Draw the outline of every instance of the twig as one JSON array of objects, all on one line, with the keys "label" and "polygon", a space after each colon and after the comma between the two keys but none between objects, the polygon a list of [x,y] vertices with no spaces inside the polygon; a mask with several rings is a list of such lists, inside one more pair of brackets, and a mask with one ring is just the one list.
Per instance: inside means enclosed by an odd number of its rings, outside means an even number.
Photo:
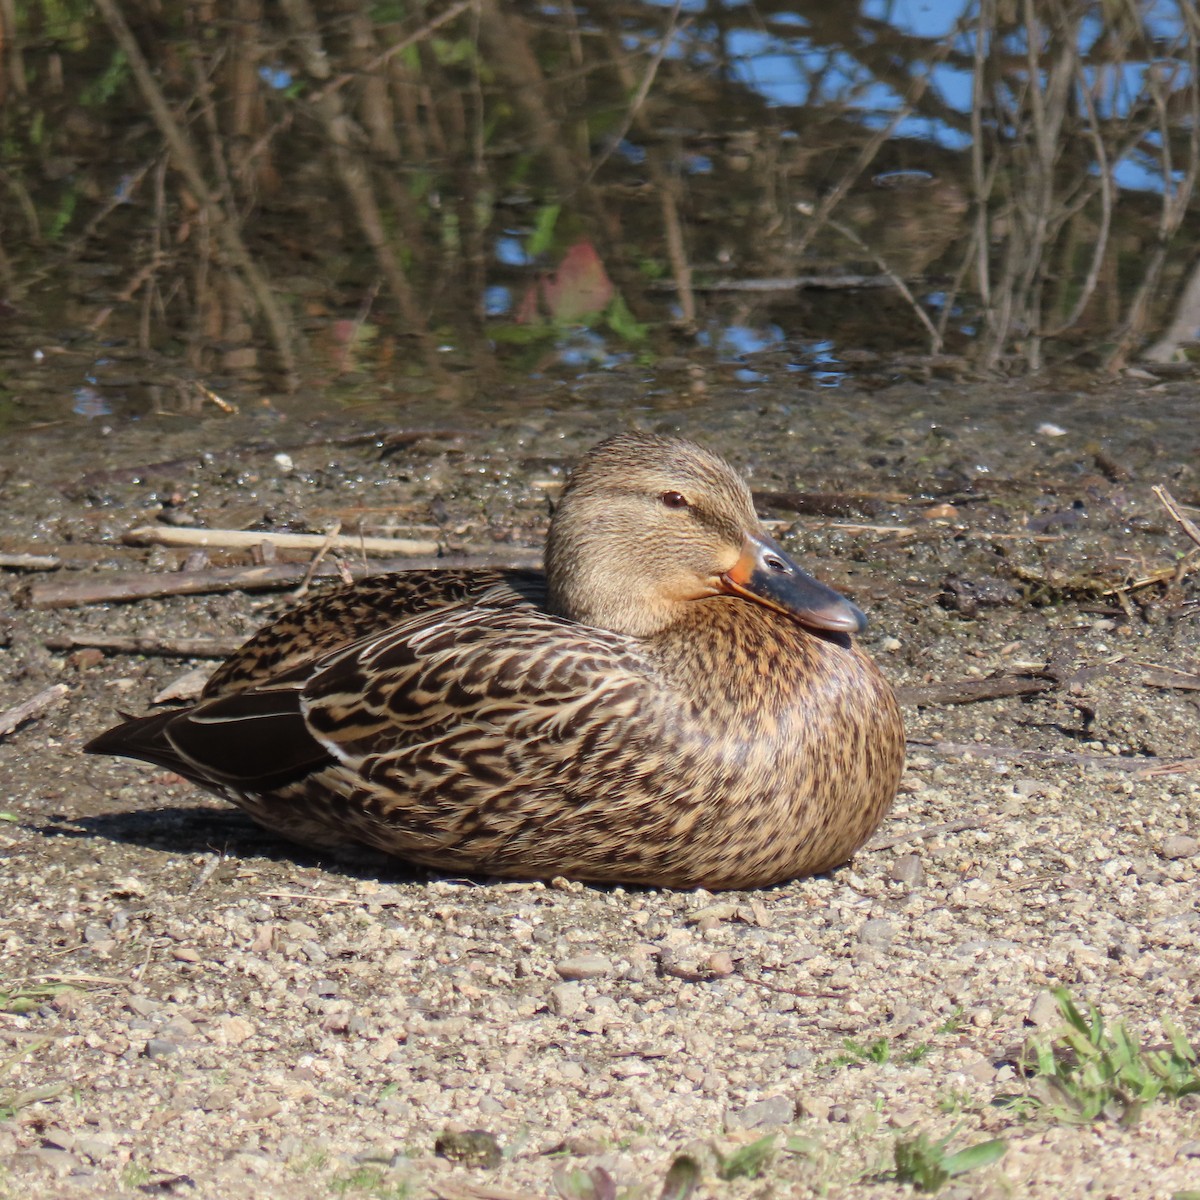
[{"label": "twig", "polygon": [[0,553],[0,568],[4,569],[34,571],[57,570],[62,564],[62,559],[53,555],[40,555],[19,553],[9,554]]},{"label": "twig", "polygon": [[[329,552],[333,547],[341,527],[340,519],[326,537],[324,544],[317,549],[310,562],[303,578],[290,597],[293,602],[298,602],[306,595],[321,565]],[[363,548],[362,553],[365,559],[367,551]]]},{"label": "twig", "polygon": [[1183,531],[1196,545],[1200,547],[1200,528],[1184,514],[1178,503],[1167,489],[1159,484],[1151,488],[1153,493]]},{"label": "twig", "polygon": [[1188,670],[1168,665],[1133,661],[1130,664],[1144,669],[1148,674],[1142,679],[1144,684],[1165,689],[1192,690],[1200,690],[1200,670]]},{"label": "twig", "polygon": [[266,543],[280,550],[296,550],[320,552],[339,549],[381,556],[436,556],[439,547],[437,541],[393,538],[363,537],[351,535],[298,534],[218,529],[142,526],[129,531],[121,537],[124,544],[138,546],[153,545],[240,549],[248,549]]},{"label": "twig", "polygon": [[461,1182],[450,1180],[429,1182],[428,1187],[442,1200],[540,1200],[535,1193],[515,1190],[489,1183]]},{"label": "twig", "polygon": [[925,739],[908,739],[908,745],[920,747],[923,752],[950,757],[967,757],[1009,759],[1025,759],[1128,772],[1141,772],[1149,770],[1155,773],[1164,773],[1193,769],[1191,765],[1200,761],[1195,759],[1158,759],[1147,756],[1123,756],[1046,751],[1009,746],[997,746],[980,743],[933,742]]},{"label": "twig", "polygon": [[[217,568],[202,571],[160,572],[137,572],[92,577],[77,583],[34,583],[27,591],[27,605],[37,609],[74,607],[106,602],[124,602],[166,596],[245,590],[280,590],[295,586],[303,579],[308,566],[301,564],[282,564],[277,566]],[[512,552],[505,555],[451,555],[439,557],[382,560],[372,563],[369,570],[362,566],[350,567],[356,579],[367,575],[448,567],[517,569],[537,566],[541,558],[533,552]],[[321,576],[340,576],[340,570],[326,564],[317,572]]]},{"label": "twig", "polygon": [[851,522],[830,521],[818,523],[813,527],[837,529],[848,532],[885,533],[900,535],[913,535],[918,532],[915,527],[899,525],[879,525]]},{"label": "twig", "polygon": [[172,112],[143,53],[116,0],[97,0],[97,6],[126,57],[130,68],[159,131],[169,146],[174,162],[185,178],[197,201],[209,215],[223,249],[249,286],[268,325],[290,391],[296,387],[296,365],[292,344],[292,329],[283,309],[242,239],[237,221],[225,211],[208,186],[193,146]]},{"label": "twig", "polygon": [[381,907],[391,907],[405,903],[402,897],[380,898],[372,896],[348,897],[329,896],[316,893],[302,893],[282,891],[268,891],[259,894],[265,898],[282,899],[304,902],[317,902],[327,905],[342,905],[362,907],[373,905]]},{"label": "twig", "polygon": [[592,164],[587,177],[587,183],[592,183],[599,171],[626,137],[634,122],[640,115],[645,101],[663,60],[668,52],[677,33],[683,33],[691,23],[690,18],[677,27],[677,23],[683,0],[675,0],[667,19],[667,27],[626,109],[622,122],[608,139],[607,144]]},{"label": "twig", "polygon": [[152,636],[122,637],[77,631],[48,638],[45,643],[48,649],[62,651],[83,648],[94,648],[117,654],[140,655],[153,655],[166,657],[223,659],[229,657],[244,644],[246,638],[207,638],[195,637],[163,638]]},{"label": "twig", "polygon": [[68,686],[60,683],[50,686],[21,703],[0,714],[0,738],[5,737],[27,721],[37,718],[56,705],[67,696],[70,690]]},{"label": "twig", "polygon": [[903,706],[959,705],[1010,697],[1037,694],[1055,689],[1060,685],[1055,679],[1002,676],[977,680],[960,680],[924,686],[902,686],[895,689],[898,701]]},{"label": "twig", "polygon": [[[763,292],[782,292],[807,289],[820,290],[854,290],[868,288],[882,288],[894,286],[892,277],[888,275],[839,274],[835,275],[801,275],[782,277],[715,280],[691,284],[693,291],[705,293],[730,292],[758,293]],[[647,285],[648,291],[676,291],[679,285],[673,280],[656,280]]]},{"label": "twig", "polygon": [[910,841],[917,841],[946,834],[987,827],[999,818],[994,815],[986,815],[976,818],[961,818],[904,832],[893,836],[872,839],[863,849],[867,852],[882,851]]},{"label": "twig", "polygon": [[739,974],[739,978],[749,984],[757,986],[774,993],[804,998],[816,998],[845,1001],[845,988],[835,991],[814,991],[788,987],[771,983],[761,978]]},{"label": "twig", "polygon": [[[372,250],[410,334],[422,347],[427,370],[435,380],[444,381],[446,374],[429,333],[427,315],[418,299],[405,266],[396,250],[377,196],[371,174],[355,140],[353,122],[339,90],[326,88],[319,91],[313,109],[323,126],[329,144],[336,173],[355,213],[362,233]],[[314,8],[308,0],[285,0],[281,6],[293,36],[293,45],[310,77],[325,83],[331,76],[330,58],[322,42],[321,28]]]},{"label": "twig", "polygon": [[335,77],[323,87],[312,93],[309,98],[309,103],[316,103],[349,83],[363,79],[385,65],[395,56],[416,43],[427,38],[441,26],[452,20],[471,7],[473,0],[461,0],[431,19],[418,29],[393,44],[353,72],[346,72]]}]

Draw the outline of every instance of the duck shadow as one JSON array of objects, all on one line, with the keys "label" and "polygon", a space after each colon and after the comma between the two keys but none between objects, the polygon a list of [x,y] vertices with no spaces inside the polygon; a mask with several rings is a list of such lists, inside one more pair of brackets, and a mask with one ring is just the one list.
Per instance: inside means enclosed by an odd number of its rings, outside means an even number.
[{"label": "duck shadow", "polygon": [[235,860],[267,860],[283,867],[316,869],[353,879],[393,883],[427,883],[438,878],[452,878],[367,848],[349,848],[342,852],[318,851],[274,835],[234,808],[224,809],[199,805],[91,815],[26,823],[27,828],[48,839],[59,838],[90,839],[182,855],[219,855]]}]

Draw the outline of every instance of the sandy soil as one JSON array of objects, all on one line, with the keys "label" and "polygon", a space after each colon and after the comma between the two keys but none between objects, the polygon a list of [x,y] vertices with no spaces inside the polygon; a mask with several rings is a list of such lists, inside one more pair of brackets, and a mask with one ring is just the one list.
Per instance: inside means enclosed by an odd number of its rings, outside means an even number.
[{"label": "sandy soil", "polygon": [[[909,703],[910,765],[894,811],[869,848],[833,874],[760,893],[713,895],[434,878],[393,865],[324,862],[268,836],[231,808],[150,767],[82,757],[82,741],[204,661],[48,648],[63,635],[246,636],[285,602],[279,594],[229,593],[47,610],[30,606],[30,590],[49,575],[0,570],[0,713],[56,683],[66,698],[0,741],[0,1196],[598,1196],[657,1196],[677,1155],[700,1165],[699,1195],[890,1197],[910,1190],[891,1176],[897,1142],[949,1136],[951,1150],[1001,1137],[1005,1157],[949,1182],[943,1195],[1168,1197],[1200,1190],[1200,1096],[1146,1105],[1137,1120],[1074,1123],[1019,1071],[1023,1044],[1062,1025],[1050,989],[1061,985],[1157,1047],[1168,1017],[1200,1046],[1200,572],[1165,578],[1193,547],[1149,490],[1163,484],[1184,504],[1200,505],[1200,423],[1185,385],[1126,384],[1101,393],[1039,392],[1013,386],[907,385],[873,393],[714,389],[687,399],[622,377],[451,415],[413,409],[384,423],[458,431],[414,440],[385,458],[373,444],[325,444],[333,425],[278,404],[241,417],[72,425],[9,436],[0,449],[0,551],[60,554],[59,582],[181,564],[182,552],[120,547],[125,529],[162,520],[242,527],[416,532],[456,551],[506,553],[539,546],[552,491],[578,450],[623,424],[684,431],[724,451],[763,493],[833,492],[797,518],[793,496],[761,504],[802,559],[871,613],[867,643],[896,684],[916,688],[997,674],[1041,681],[1048,691],[969,704]],[[771,1135],[758,1178],[736,1179],[738,1148]],[[1109,589],[1158,572],[1165,580],[1114,597]]]}]

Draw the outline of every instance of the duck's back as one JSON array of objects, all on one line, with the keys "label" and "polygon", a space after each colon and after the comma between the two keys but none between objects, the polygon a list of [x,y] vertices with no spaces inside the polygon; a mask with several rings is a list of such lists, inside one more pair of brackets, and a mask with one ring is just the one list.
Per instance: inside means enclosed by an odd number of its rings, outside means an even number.
[{"label": "duck's back", "polygon": [[319,593],[283,614],[255,634],[209,678],[202,695],[207,699],[268,682],[304,669],[331,652],[401,625],[415,616],[455,606],[481,606],[498,609],[541,606],[545,597],[545,576],[539,571],[494,569],[458,569],[450,568],[379,575]]}]

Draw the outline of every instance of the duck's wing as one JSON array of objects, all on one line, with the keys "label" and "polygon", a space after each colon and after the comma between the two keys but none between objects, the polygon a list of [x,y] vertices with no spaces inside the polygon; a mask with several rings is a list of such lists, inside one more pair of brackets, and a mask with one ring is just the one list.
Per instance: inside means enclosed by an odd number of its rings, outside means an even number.
[{"label": "duck's wing", "polygon": [[584,626],[533,608],[514,609],[501,615],[478,608],[435,613],[358,645],[353,653],[333,656],[305,683],[299,704],[312,734],[346,766],[370,779],[411,770],[411,760],[423,760],[428,771],[436,761],[455,771],[485,775],[514,768],[533,746],[549,741],[568,743],[597,724],[630,716],[646,687],[648,664],[631,639],[609,631]]},{"label": "duck's wing", "polygon": [[374,797],[375,809],[405,810],[423,821],[462,805],[452,827],[472,809],[526,789],[553,786],[579,759],[616,739],[618,729],[636,749],[625,723],[636,719],[646,691],[646,666],[628,638],[571,623],[506,594],[490,595],[491,604],[463,601],[404,620],[386,632],[351,643],[272,675],[267,682],[247,685],[204,699],[190,709],[135,719],[93,740],[85,749],[148,760],[229,796],[275,793],[320,775],[322,788]]},{"label": "duck's wing", "polygon": [[380,575],[320,593],[261,629],[209,678],[202,695],[206,699],[270,683],[279,676],[305,670],[330,653],[366,638],[403,626],[407,620],[431,611],[476,604],[491,608],[538,604],[545,598],[545,580],[541,572],[492,569],[441,569]]}]

